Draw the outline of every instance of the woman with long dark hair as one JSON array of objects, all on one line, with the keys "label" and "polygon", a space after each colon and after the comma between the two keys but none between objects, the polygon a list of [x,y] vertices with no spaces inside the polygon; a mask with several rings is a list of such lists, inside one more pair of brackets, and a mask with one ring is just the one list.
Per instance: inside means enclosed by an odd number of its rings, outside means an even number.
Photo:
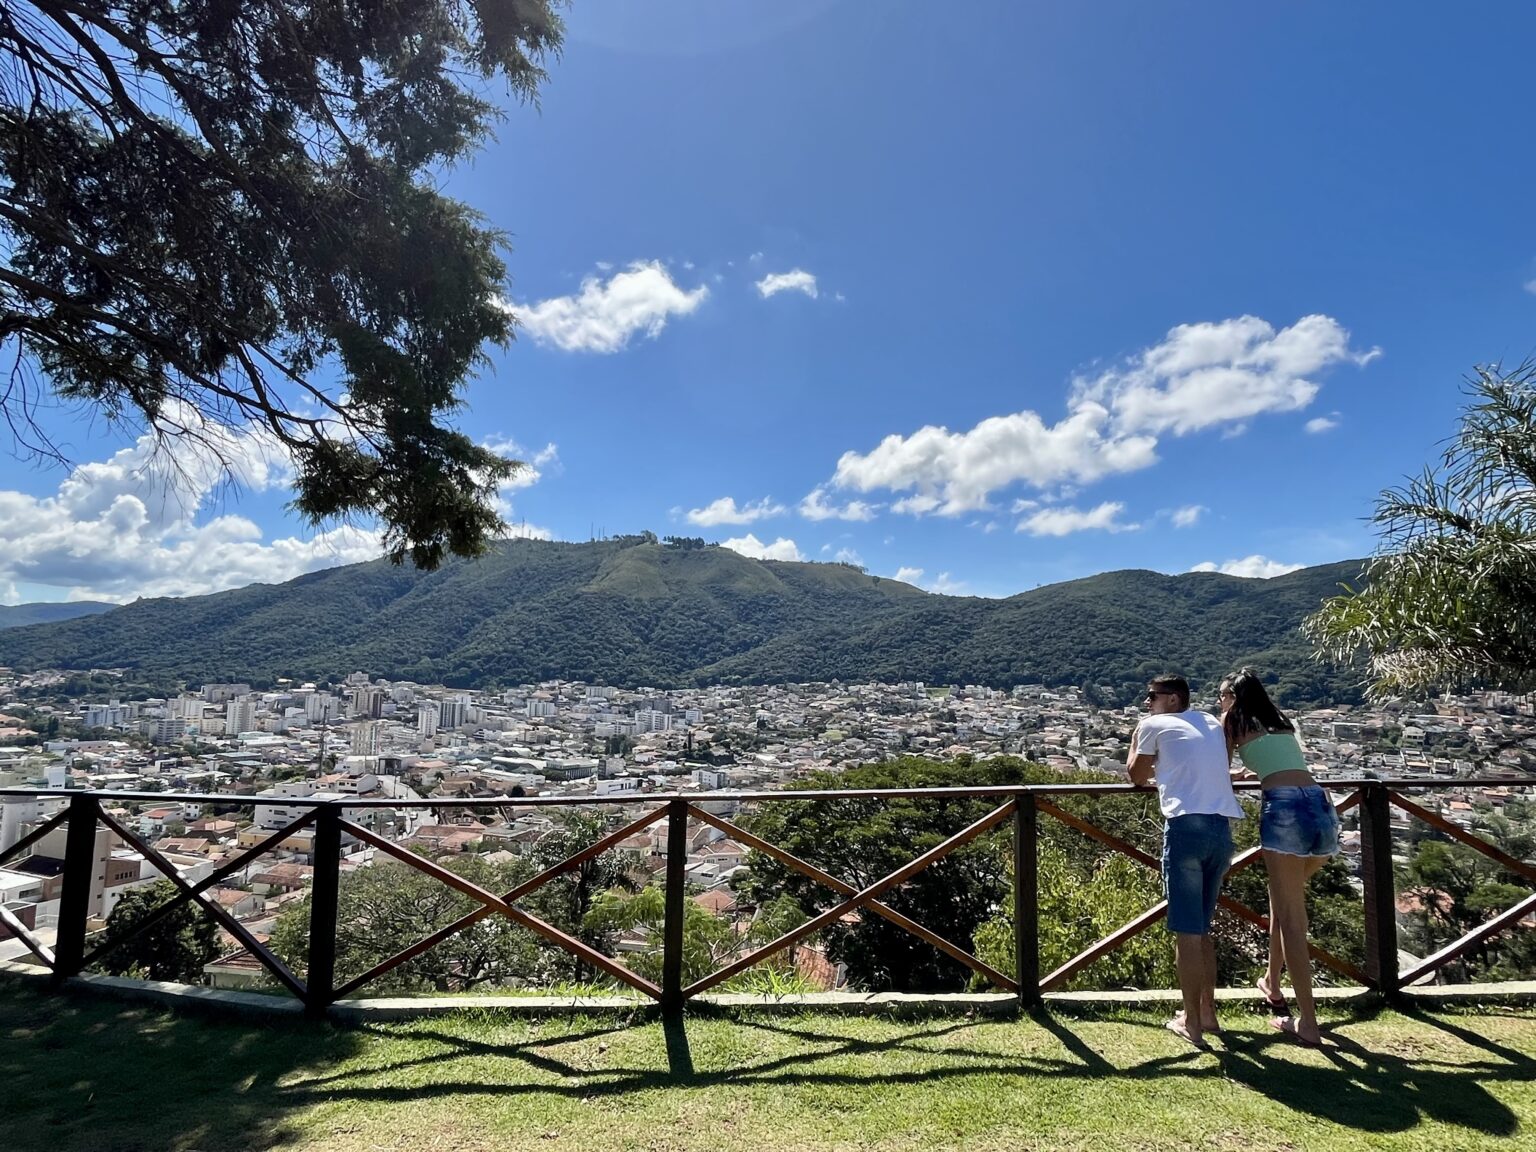
[{"label": "woman with long dark hair", "polygon": [[1260,840],[1268,876],[1270,903],[1270,945],[1268,969],[1256,985],[1271,1008],[1285,1008],[1280,986],[1282,967],[1290,972],[1298,1016],[1279,1015],[1272,1018],[1272,1026],[1311,1046],[1322,1043],[1312,990],[1305,889],[1308,879],[1339,851],[1338,818],[1331,799],[1308,770],[1294,724],[1273,703],[1256,673],[1247,668],[1221,682],[1219,699],[1229,755],[1234,752],[1261,783]]}]

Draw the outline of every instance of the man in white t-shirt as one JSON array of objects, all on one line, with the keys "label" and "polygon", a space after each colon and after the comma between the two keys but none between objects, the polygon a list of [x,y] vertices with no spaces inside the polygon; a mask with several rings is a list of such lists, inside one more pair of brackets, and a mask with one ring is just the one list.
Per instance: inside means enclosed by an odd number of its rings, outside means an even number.
[{"label": "man in white t-shirt", "polygon": [[1209,931],[1222,880],[1231,862],[1232,844],[1229,820],[1244,815],[1232,789],[1227,747],[1220,721],[1206,712],[1191,710],[1189,683],[1181,676],[1162,676],[1150,681],[1146,699],[1150,714],[1137,725],[1127,763],[1131,782],[1144,787],[1155,780],[1165,824],[1162,863],[1168,907],[1166,924],[1175,935],[1177,966],[1184,1007],[1166,1027],[1198,1047],[1205,1047],[1204,1032],[1217,1028],[1214,1005],[1216,978],[1215,950]]}]

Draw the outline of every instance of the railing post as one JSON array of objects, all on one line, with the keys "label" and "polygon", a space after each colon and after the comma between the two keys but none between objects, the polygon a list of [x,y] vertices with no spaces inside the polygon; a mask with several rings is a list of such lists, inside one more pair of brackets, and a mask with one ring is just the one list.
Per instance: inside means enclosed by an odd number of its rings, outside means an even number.
[{"label": "railing post", "polygon": [[666,871],[663,968],[662,975],[662,1008],[667,1015],[679,1015],[683,1010],[682,988],[687,856],[687,800],[676,799],[668,802],[667,866]]},{"label": "railing post", "polygon": [[335,984],[336,931],[339,887],[339,865],[341,842],[340,811],[331,801],[320,805],[315,825],[307,971],[305,980],[306,994],[306,1014],[315,1017],[323,1016],[333,999]]},{"label": "railing post", "polygon": [[55,983],[79,974],[83,967],[86,928],[90,913],[91,897],[97,865],[96,854],[97,802],[95,796],[82,793],[70,796],[59,916],[56,938],[54,979]]},{"label": "railing post", "polygon": [[1363,786],[1360,808],[1361,850],[1361,876],[1364,894],[1365,971],[1372,987],[1389,999],[1395,998],[1399,989],[1397,925],[1388,785],[1374,783]]},{"label": "railing post", "polygon": [[1038,812],[1033,792],[1020,794],[1016,799],[1013,842],[1015,966],[1020,1006],[1027,1009],[1040,1005],[1038,897]]}]

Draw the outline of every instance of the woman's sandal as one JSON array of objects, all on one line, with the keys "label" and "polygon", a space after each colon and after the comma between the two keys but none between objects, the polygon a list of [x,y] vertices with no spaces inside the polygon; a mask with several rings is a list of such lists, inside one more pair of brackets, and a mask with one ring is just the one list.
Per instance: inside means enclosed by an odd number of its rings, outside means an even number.
[{"label": "woman's sandal", "polygon": [[1304,1047],[1315,1048],[1323,1048],[1323,1041],[1320,1035],[1318,1039],[1308,1038],[1301,1033],[1297,1022],[1292,1016],[1276,1017],[1271,1020],[1271,1026],[1278,1031],[1285,1034]]},{"label": "woman's sandal", "polygon": [[1256,987],[1270,1012],[1277,1017],[1289,1018],[1291,1014],[1289,1004],[1283,994],[1276,996],[1272,995],[1266,981],[1266,977],[1262,976],[1256,981]]}]

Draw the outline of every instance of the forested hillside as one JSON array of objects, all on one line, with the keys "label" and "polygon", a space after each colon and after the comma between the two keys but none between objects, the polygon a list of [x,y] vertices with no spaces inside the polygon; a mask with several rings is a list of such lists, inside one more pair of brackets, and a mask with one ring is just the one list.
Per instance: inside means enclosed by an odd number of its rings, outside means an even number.
[{"label": "forested hillside", "polygon": [[566,677],[624,685],[843,680],[922,680],[927,682],[1091,684],[1123,697],[1155,672],[1174,668],[1203,681],[1247,660],[1279,675],[1291,701],[1352,697],[1355,678],[1313,665],[1295,629],[1302,617],[1359,571],[1358,561],[1313,568],[1263,582],[1208,573],[1117,572],[1045,587],[1002,600],[937,595],[845,565],[752,560],[720,547],[678,547],[647,536],[579,544],[522,540],[506,542],[486,558],[425,573],[380,561],[317,572],[278,586],[259,585],[203,597],[143,600],[103,615],[0,631],[0,663],[22,668],[124,667],[201,679],[250,679],[261,684],[280,676],[327,677],[360,669],[379,676],[472,687]]},{"label": "forested hillside", "polygon": [[56,622],[106,612],[117,606],[110,603],[94,601],[72,601],[68,602],[49,602],[12,605],[0,605],[0,630],[40,623]]}]

